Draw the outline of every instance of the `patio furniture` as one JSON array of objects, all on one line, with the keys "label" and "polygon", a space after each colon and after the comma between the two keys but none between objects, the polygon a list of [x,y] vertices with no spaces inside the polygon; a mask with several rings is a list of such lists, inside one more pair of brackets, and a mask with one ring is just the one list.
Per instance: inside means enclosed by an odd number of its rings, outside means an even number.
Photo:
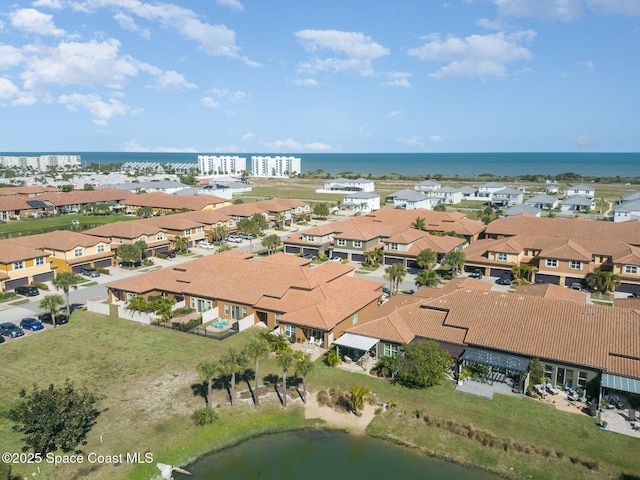
[{"label": "patio furniture", "polygon": [[552,394],[552,395],[556,395],[560,392],[550,383],[546,383],[545,386],[546,391]]},{"label": "patio furniture", "polygon": [[573,390],[572,390],[568,392],[567,399],[570,401],[578,401],[580,398],[580,396],[577,391]]},{"label": "patio furniture", "polygon": [[546,392],[542,385],[538,384],[537,384],[533,386],[533,387],[535,391],[539,396],[543,398],[546,396]]}]

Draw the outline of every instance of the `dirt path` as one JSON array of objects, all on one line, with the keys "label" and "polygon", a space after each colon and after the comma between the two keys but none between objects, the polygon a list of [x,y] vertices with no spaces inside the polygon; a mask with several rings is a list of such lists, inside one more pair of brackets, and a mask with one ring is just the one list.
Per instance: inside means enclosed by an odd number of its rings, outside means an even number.
[{"label": "dirt path", "polygon": [[364,407],[362,416],[359,417],[349,412],[347,413],[339,412],[329,407],[321,405],[316,401],[316,392],[308,392],[307,399],[305,406],[305,418],[309,419],[314,418],[319,418],[326,421],[327,426],[344,429],[353,434],[363,434],[366,428],[373,419],[374,415],[375,407],[366,403]]}]

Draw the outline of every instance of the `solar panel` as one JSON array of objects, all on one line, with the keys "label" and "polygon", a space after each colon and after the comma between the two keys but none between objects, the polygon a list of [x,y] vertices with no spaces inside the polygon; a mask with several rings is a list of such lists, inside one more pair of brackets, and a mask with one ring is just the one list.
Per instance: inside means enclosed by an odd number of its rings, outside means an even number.
[{"label": "solar panel", "polygon": [[42,208],[46,207],[45,203],[41,201],[35,200],[29,200],[25,202],[31,207],[34,208]]}]

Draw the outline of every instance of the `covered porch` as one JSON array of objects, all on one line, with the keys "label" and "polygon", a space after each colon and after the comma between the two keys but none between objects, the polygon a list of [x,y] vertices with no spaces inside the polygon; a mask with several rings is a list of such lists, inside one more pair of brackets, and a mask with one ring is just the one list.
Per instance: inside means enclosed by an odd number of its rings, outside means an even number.
[{"label": "covered porch", "polygon": [[347,365],[357,365],[367,373],[374,367],[377,360],[375,347],[380,340],[372,337],[356,335],[349,333],[344,333],[340,338],[333,342],[333,346],[335,346],[338,357],[342,361]]},{"label": "covered porch", "polygon": [[[465,386],[466,381],[472,381],[478,384],[485,384],[489,387],[500,387],[500,393],[512,393],[521,394],[526,391],[529,379],[528,373],[530,360],[524,357],[507,353],[472,347],[468,347],[461,357],[458,386],[457,390],[466,391]],[[484,392],[485,388],[475,388],[475,390]]]}]

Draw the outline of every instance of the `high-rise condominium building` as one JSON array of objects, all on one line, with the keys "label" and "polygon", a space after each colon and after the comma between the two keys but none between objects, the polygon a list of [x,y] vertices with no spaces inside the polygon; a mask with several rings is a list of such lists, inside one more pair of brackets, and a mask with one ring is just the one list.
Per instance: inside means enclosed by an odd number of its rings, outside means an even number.
[{"label": "high-rise condominium building", "polygon": [[198,170],[201,175],[210,175],[241,174],[246,168],[246,157],[217,155],[198,155]]},{"label": "high-rise condominium building", "polygon": [[251,156],[251,170],[252,176],[263,177],[287,177],[301,172],[301,158],[290,156]]},{"label": "high-rise condominium building", "polygon": [[4,168],[28,168],[40,171],[46,171],[50,168],[75,168],[81,166],[81,159],[80,155],[67,155],[47,154],[49,155],[31,156],[0,156],[0,165]]}]

